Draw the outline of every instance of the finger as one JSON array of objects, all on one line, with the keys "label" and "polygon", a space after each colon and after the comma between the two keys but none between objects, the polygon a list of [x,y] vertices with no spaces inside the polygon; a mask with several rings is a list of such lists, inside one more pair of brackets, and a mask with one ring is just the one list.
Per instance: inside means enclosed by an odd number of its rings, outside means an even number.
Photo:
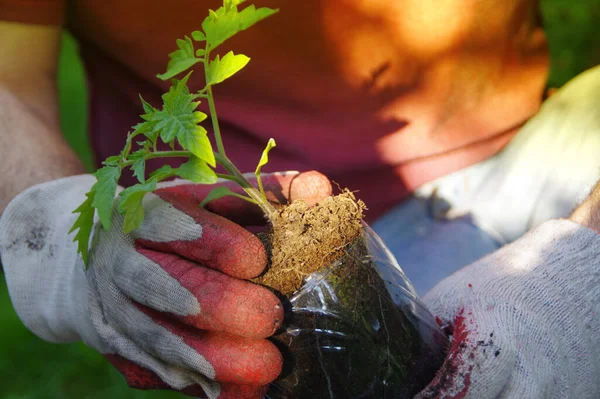
[{"label": "finger", "polygon": [[[174,390],[174,389],[161,380],[159,376],[150,370],[134,363],[118,355],[104,355],[110,363],[125,377],[127,385],[132,388],[143,390],[157,389]],[[216,396],[212,395],[212,399],[260,399],[264,397],[268,388],[267,386],[258,386],[238,384],[227,384],[220,384],[220,393]],[[188,396],[203,398],[209,398],[199,384],[192,384],[178,391]]]},{"label": "finger", "polygon": [[[207,361],[213,368],[213,379],[220,383],[263,385],[270,383],[280,374],[283,360],[280,352],[274,344],[264,339],[250,339],[219,332],[218,333],[198,330],[169,319],[167,315],[139,305],[138,309],[150,317],[158,325],[163,327],[176,336],[181,337],[186,344]],[[157,353],[155,354],[180,366],[188,368],[194,365],[183,362],[178,358],[169,359],[170,353]],[[155,348],[167,347],[159,342],[155,342]]]},{"label": "finger", "polygon": [[[332,191],[331,183],[327,177],[316,171],[310,171],[301,173],[293,172],[276,173],[264,175],[261,178],[267,199],[273,203],[284,204],[300,199],[306,201],[310,206],[331,195]],[[258,207],[247,201],[228,196],[209,202],[206,208],[211,211],[242,225],[261,225],[265,223],[264,215]],[[200,203],[215,186],[211,186],[192,184],[184,184],[156,190],[157,195],[162,197],[168,193],[177,193],[194,199],[196,203]],[[227,187],[234,192],[242,195],[243,191],[236,182],[227,182],[219,184]],[[256,185],[255,176],[248,179],[252,184]]]},{"label": "finger", "polygon": [[224,331],[236,335],[254,338],[262,338],[272,335],[279,327],[283,319],[283,308],[278,298],[266,288],[246,281],[230,277],[222,273],[203,267],[173,255],[142,248],[123,255],[123,259],[117,262],[113,271],[113,278],[120,290],[137,302],[157,310],[170,313],[183,323],[201,329],[215,331]]},{"label": "finger", "polygon": [[267,261],[267,255],[264,246],[257,237],[239,225],[199,207],[193,199],[184,194],[172,192],[164,192],[161,198],[152,194],[147,195],[143,203],[146,215],[140,227],[131,232],[138,245],[159,251],[172,253],[235,277],[246,279],[255,277],[264,271]]}]

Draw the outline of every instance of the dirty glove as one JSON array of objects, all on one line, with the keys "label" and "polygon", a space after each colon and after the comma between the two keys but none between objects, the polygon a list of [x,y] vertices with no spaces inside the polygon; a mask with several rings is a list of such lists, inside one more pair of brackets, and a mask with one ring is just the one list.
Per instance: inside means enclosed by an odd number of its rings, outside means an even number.
[{"label": "dirty glove", "polygon": [[[30,188],[14,198],[0,218],[0,253],[13,305],[25,325],[41,338],[53,342],[72,342],[80,339],[106,356],[125,376],[130,386],[144,389],[161,388],[180,390],[187,394],[211,398],[262,398],[268,384],[281,372],[281,355],[274,345],[265,339],[279,327],[283,316],[281,302],[267,289],[243,280],[259,275],[266,265],[266,250],[256,237],[236,223],[197,206],[213,186],[171,183],[144,198],[145,219],[140,227],[127,236],[122,233],[123,217],[115,212],[110,231],[96,228],[87,272],[68,232],[76,217],[72,212],[85,199],[84,195],[96,181],[91,175],[82,175],[44,183]],[[317,172],[304,175],[272,175],[264,179],[273,197],[284,200],[291,195],[306,197],[329,195],[329,182]],[[245,222],[264,221],[256,210],[249,212],[244,201],[216,200],[213,207],[224,216]]]},{"label": "dirty glove", "polygon": [[424,297],[425,302],[434,315],[452,328],[452,341],[445,363],[432,382],[416,398],[509,398],[513,399],[534,398],[600,398],[600,234],[568,220],[554,220],[545,223],[522,238],[443,280]]}]

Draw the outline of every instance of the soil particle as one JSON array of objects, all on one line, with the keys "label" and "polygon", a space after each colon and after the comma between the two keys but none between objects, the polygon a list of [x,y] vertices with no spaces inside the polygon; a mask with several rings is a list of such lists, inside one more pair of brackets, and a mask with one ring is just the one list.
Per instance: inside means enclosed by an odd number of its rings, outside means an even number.
[{"label": "soil particle", "polygon": [[270,252],[270,264],[265,273],[253,281],[270,287],[288,296],[300,288],[305,278],[311,274],[330,264],[344,254],[348,245],[355,241],[362,233],[361,219],[366,208],[363,202],[356,199],[352,193],[346,190],[342,194],[324,199],[311,208],[304,202],[300,200],[282,208],[271,217],[271,229],[267,234],[267,247]]}]

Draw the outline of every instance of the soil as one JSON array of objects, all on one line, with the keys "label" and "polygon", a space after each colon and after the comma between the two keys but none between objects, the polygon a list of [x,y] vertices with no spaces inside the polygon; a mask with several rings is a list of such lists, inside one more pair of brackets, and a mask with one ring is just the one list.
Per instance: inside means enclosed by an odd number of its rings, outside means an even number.
[{"label": "soil", "polygon": [[281,349],[284,356],[283,374],[270,386],[268,399],[342,398],[385,399],[410,398],[430,381],[443,359],[441,345],[414,314],[414,303],[402,294],[395,293],[387,286],[394,283],[378,273],[378,259],[369,251],[362,220],[365,204],[348,191],[326,199],[311,208],[300,200],[282,208],[271,218],[272,228],[262,237],[270,253],[270,263],[266,273],[253,280],[280,293],[286,310],[284,326],[271,340]]},{"label": "soil", "polygon": [[269,287],[286,296],[290,295],[301,287],[305,278],[324,267],[329,265],[345,253],[347,246],[356,240],[362,234],[362,226],[361,222],[366,206],[349,191],[345,191],[339,195],[326,198],[314,206],[309,208],[304,201],[299,200],[281,208],[271,218],[271,229],[263,238],[270,253],[270,263],[265,273],[254,280],[255,282]]}]

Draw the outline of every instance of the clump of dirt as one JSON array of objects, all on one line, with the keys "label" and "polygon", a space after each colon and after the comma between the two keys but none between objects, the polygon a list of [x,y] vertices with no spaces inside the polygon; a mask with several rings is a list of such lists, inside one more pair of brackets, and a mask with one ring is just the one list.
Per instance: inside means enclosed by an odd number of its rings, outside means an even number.
[{"label": "clump of dirt", "polygon": [[304,201],[299,200],[281,208],[271,218],[271,228],[264,239],[270,252],[270,264],[265,273],[252,281],[272,288],[287,296],[299,289],[302,285],[305,278],[324,267],[329,265],[345,253],[347,246],[355,241],[362,233],[362,227],[361,220],[366,207],[362,200],[357,200],[351,192],[347,190],[336,196],[328,197],[312,207],[308,207]]}]

